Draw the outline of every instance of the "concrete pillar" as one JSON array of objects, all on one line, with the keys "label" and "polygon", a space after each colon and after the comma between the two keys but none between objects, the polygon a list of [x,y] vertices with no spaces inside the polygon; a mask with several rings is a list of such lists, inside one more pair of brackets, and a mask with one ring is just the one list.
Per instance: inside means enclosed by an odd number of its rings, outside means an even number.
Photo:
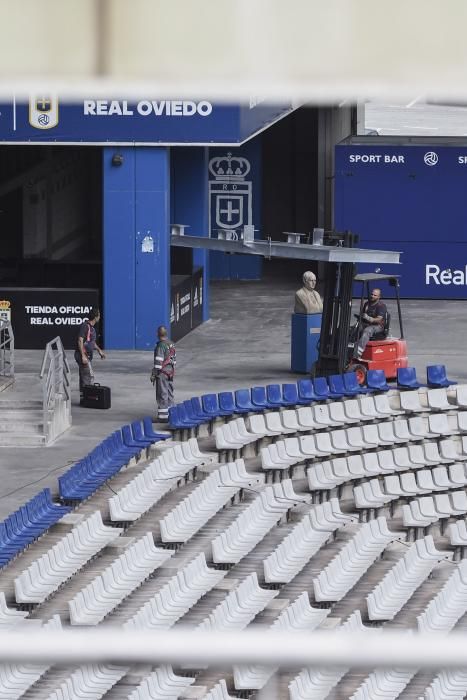
[{"label": "concrete pillar", "polygon": [[103,316],[106,347],[117,349],[149,349],[153,347],[155,338],[155,327],[160,324],[168,325],[169,319],[170,254],[169,207],[170,193],[169,149],[160,147],[105,147],[103,151],[103,252],[104,260],[103,289],[104,303]]}]

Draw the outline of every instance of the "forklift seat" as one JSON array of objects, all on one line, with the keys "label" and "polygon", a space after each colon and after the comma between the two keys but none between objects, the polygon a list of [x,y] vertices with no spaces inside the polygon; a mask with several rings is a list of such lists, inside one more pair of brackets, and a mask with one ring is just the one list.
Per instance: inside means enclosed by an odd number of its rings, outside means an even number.
[{"label": "forklift seat", "polygon": [[390,326],[391,316],[389,312],[387,310],[386,315],[384,321],[384,325],[382,331],[372,336],[371,340],[384,340],[388,337],[390,330]]}]

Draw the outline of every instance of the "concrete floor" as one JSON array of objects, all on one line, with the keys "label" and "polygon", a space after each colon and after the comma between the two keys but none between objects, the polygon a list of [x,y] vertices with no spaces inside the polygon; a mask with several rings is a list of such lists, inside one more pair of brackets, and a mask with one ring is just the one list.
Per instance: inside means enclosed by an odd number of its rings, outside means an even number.
[{"label": "concrete floor", "polygon": [[[212,285],[211,320],[177,343],[176,399],[180,400],[211,391],[228,390],[273,382],[294,381],[299,375],[290,373],[290,317],[296,283],[273,284],[264,282],[217,283]],[[112,408],[107,411],[92,411],[78,406],[77,373],[73,363],[73,428],[52,447],[38,449],[0,448],[0,520],[47,485],[57,491],[57,477],[113,430],[125,423],[154,412],[154,391],[149,381],[152,364],[152,352],[109,351],[106,361],[95,361],[96,380],[112,388]],[[412,301],[404,301],[405,334],[408,340],[410,364],[416,367],[420,378],[424,375],[426,365],[437,362],[447,364],[451,378],[467,383],[465,352],[467,344],[467,304],[463,301]],[[16,351],[16,382],[14,387],[0,394],[0,402],[9,398],[40,398],[40,385],[38,377],[42,355],[41,351]]]}]

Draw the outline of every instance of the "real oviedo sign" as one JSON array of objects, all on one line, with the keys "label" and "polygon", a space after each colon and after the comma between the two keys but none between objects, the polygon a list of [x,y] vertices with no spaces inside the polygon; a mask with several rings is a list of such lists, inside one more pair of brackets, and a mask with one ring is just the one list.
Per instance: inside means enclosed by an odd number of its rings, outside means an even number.
[{"label": "real oviedo sign", "polygon": [[[467,148],[460,146],[416,145],[404,146],[387,143],[375,144],[373,138],[370,146],[345,144],[336,146],[335,203],[335,226],[341,230],[350,230],[359,235],[361,246],[402,251],[400,266],[384,266],[382,271],[402,274],[401,291],[404,296],[427,298],[467,298]],[[359,266],[360,271],[375,271],[373,266]]]},{"label": "real oviedo sign", "polygon": [[293,109],[290,103],[270,105],[261,100],[252,101],[248,104],[215,104],[206,99],[188,100],[173,100],[148,98],[134,101],[123,99],[84,99],[79,103],[71,104],[63,101],[55,95],[45,94],[30,95],[28,102],[18,102],[13,99],[8,103],[0,105],[0,141],[22,143],[102,143],[175,145],[180,144],[238,144],[284,116]]}]

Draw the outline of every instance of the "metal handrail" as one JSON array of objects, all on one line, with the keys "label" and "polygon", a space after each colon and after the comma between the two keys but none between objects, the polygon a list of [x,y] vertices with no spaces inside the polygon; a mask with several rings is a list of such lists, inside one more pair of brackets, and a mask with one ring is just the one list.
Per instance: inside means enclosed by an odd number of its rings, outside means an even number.
[{"label": "metal handrail", "polygon": [[9,377],[14,378],[14,334],[11,322],[0,318],[0,376]]},{"label": "metal handrail", "polygon": [[71,372],[61,339],[58,335],[46,345],[39,376],[42,380],[43,404],[43,419],[46,444],[54,440],[71,425]]}]

